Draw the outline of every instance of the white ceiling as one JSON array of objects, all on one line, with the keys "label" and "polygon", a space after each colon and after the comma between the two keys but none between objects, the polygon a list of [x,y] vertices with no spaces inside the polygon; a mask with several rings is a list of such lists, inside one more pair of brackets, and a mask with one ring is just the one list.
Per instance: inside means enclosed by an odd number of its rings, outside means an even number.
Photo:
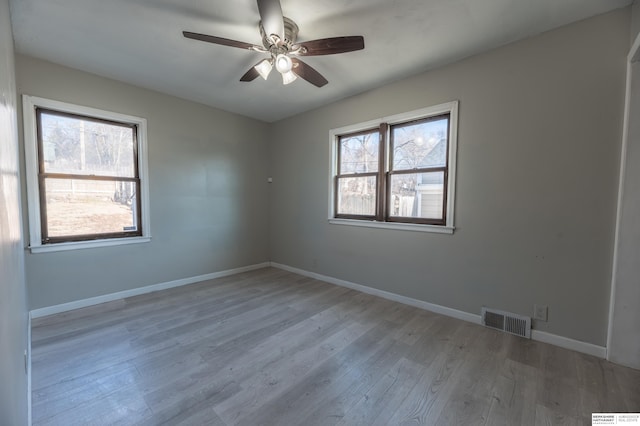
[{"label": "white ceiling", "polygon": [[187,39],[182,36],[183,30],[214,35],[260,45],[258,10],[256,0],[45,0],[11,0],[12,24],[17,52],[270,122],[300,113],[371,88],[579,20],[630,4],[630,0],[281,0],[284,15],[294,20],[300,28],[298,41],[345,35],[364,35],[366,50],[331,56],[305,57],[305,61],[329,79],[329,85],[319,89],[301,79],[284,87],[277,73],[272,73],[267,82],[259,78],[249,83],[239,82],[239,78],[265,54]]}]

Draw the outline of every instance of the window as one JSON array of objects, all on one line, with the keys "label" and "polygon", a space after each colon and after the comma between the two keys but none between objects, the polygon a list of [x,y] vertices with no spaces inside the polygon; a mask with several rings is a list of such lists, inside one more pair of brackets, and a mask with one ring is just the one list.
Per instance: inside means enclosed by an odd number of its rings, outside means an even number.
[{"label": "window", "polygon": [[24,95],[23,100],[29,212],[30,245],[32,252],[60,250],[149,241],[148,194],[146,182],[146,120],[140,118]]},{"label": "window", "polygon": [[449,233],[453,232],[457,114],[457,101],[433,107],[333,130],[331,136],[333,171],[331,177],[330,223],[334,223]]}]

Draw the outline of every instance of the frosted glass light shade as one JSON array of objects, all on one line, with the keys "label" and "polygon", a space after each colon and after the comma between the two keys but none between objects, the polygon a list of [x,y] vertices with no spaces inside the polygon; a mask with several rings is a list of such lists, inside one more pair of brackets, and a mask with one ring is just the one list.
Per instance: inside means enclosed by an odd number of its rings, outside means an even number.
[{"label": "frosted glass light shade", "polygon": [[291,71],[293,65],[291,59],[287,56],[283,54],[278,54],[275,60],[275,66],[278,71],[283,74],[284,74]]},{"label": "frosted glass light shade", "polygon": [[266,59],[264,60],[254,67],[261,77],[266,80],[272,69],[272,64],[270,60]]},{"label": "frosted glass light shade", "polygon": [[297,76],[291,71],[287,71],[289,72],[282,73],[283,83],[285,85],[289,84],[296,80],[297,78]]}]

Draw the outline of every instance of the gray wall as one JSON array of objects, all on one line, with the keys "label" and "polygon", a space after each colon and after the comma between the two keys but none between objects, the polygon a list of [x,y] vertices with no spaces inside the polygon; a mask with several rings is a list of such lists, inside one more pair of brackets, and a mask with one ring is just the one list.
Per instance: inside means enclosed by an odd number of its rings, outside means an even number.
[{"label": "gray wall", "polygon": [[16,99],[14,69],[13,39],[9,17],[9,0],[0,0],[0,425],[27,425],[27,378],[24,368],[23,354],[27,346],[27,312],[20,210],[20,192],[16,111]]},{"label": "gray wall", "polygon": [[[625,57],[629,49],[630,9],[626,8],[583,21],[429,72],[415,76],[275,124],[271,136],[271,172],[275,182],[271,185],[270,253],[273,261],[476,314],[485,305],[531,316],[534,303],[549,305],[549,322],[535,324],[536,328],[604,347],[606,340],[625,77]],[[328,225],[329,129],[453,100],[460,100],[455,234],[447,235]]]},{"label": "gray wall", "polygon": [[[267,182],[267,155],[266,124],[258,121],[28,57],[16,55],[16,69],[18,92],[147,118],[148,135],[151,243],[50,253],[27,254],[25,258],[30,309],[34,309],[125,290],[260,263],[268,260]],[[25,233],[28,232],[25,204]]]}]

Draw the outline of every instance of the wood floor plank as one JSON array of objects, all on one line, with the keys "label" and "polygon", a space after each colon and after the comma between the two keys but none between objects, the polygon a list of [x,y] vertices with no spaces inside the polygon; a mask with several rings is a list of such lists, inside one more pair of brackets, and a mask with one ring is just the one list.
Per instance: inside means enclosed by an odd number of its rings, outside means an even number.
[{"label": "wood floor plank", "polygon": [[[235,397],[239,401],[231,411],[224,403],[217,408],[223,417],[230,411],[243,417],[242,412],[247,410],[250,405],[256,409],[265,402],[264,398],[271,399],[282,392],[283,385],[291,386],[298,382],[317,366],[322,364],[328,359],[339,353],[373,327],[375,323],[368,320],[373,314],[385,318],[385,312],[395,309],[395,304],[368,295],[356,294],[353,299],[368,299],[367,303],[349,303],[340,310],[338,316],[341,330],[324,340],[316,340],[311,347],[306,348],[302,351],[284,354],[276,361],[270,363],[248,382],[241,383],[247,394],[246,399]],[[350,319],[354,323],[348,327],[342,324],[348,324]],[[233,423],[235,419],[231,420],[225,419]],[[354,328],[353,332],[348,328]]]},{"label": "wood floor plank", "polygon": [[59,415],[73,406],[80,406],[118,391],[127,386],[136,383],[139,375],[135,367],[126,362],[97,372],[70,380],[42,389],[34,390],[32,394],[33,417],[35,422]]},{"label": "wood floor plank", "polygon": [[581,420],[575,417],[569,416],[544,405],[539,404],[536,405],[535,420],[535,426],[579,426],[584,424]]},{"label": "wood floor plank", "polygon": [[413,388],[415,383],[422,373],[424,367],[405,358],[399,358],[397,363],[376,381],[372,385],[362,396],[358,401],[353,404],[339,420],[338,425],[372,425],[377,420],[384,424],[395,411],[394,406],[402,402]]},{"label": "wood floor plank", "polygon": [[35,320],[32,325],[32,400],[34,425],[242,425],[398,425],[405,424],[470,425],[587,425],[592,412],[640,412],[640,372],[572,351],[524,339],[273,268],[263,269],[98,305]]},{"label": "wood floor plank", "polygon": [[34,424],[51,425],[94,425],[98,426],[105,425],[122,425],[131,424],[147,415],[150,410],[137,390],[129,387],[123,391],[115,390],[107,394],[95,394],[91,400],[78,403],[72,400],[66,409],[52,416],[41,419],[37,421],[34,420]]},{"label": "wood floor plank", "polygon": [[[173,395],[156,405],[148,404],[152,412],[139,421],[131,424],[152,426],[154,425],[169,424],[173,425],[177,424],[208,425],[226,424],[218,415],[214,408],[215,404],[228,398],[240,391],[239,385],[233,382],[218,386],[213,384],[202,386],[195,392],[188,388],[180,389],[175,387],[164,395]],[[203,375],[216,373],[211,371],[202,371]]]},{"label": "wood floor plank", "polygon": [[[198,374],[184,375],[173,382],[169,382],[167,388],[172,389],[189,389],[193,392],[198,392],[212,388],[221,388],[257,376],[264,367],[277,361],[282,358],[283,354],[295,354],[326,336],[339,331],[343,329],[340,312],[344,312],[344,307],[339,304],[316,314],[290,326],[280,333],[271,334],[268,340],[255,344],[255,342],[243,342],[254,345],[251,349],[247,351],[247,345],[236,346],[228,345],[204,349],[200,352],[203,358],[218,373],[209,380],[206,375]],[[166,403],[163,396],[168,392],[162,387],[149,393],[147,399],[151,398],[154,406]],[[175,398],[175,392],[169,393]]]},{"label": "wood floor plank", "polygon": [[515,425],[535,425],[535,406],[537,386],[536,375],[538,370],[528,365],[507,359],[502,362],[491,393],[492,398],[488,415],[485,425],[502,425],[506,426]]},{"label": "wood floor plank", "polygon": [[[494,330],[483,329],[477,331],[477,336],[469,350],[473,352],[474,356],[468,357],[455,378],[455,386],[436,424],[485,425],[492,402],[492,392],[506,353],[505,346],[500,344],[502,336]],[[413,414],[417,416],[421,413],[417,411]],[[422,424],[429,424],[425,420]]]},{"label": "wood floor plank", "polygon": [[[268,419],[267,424],[296,424],[306,417],[305,424],[312,424],[319,421],[326,425],[339,420],[340,415],[335,413],[335,408],[342,405],[335,399],[346,399],[354,393],[352,388],[385,371],[385,366],[393,364],[406,347],[387,337],[390,326],[389,322],[383,322],[368,331],[341,351],[312,370],[295,385],[290,387],[287,391],[244,418],[240,424],[249,425],[261,423]],[[321,407],[331,407],[330,411]]]},{"label": "wood floor plank", "polygon": [[279,359],[266,365],[256,374],[241,382],[242,391],[215,407],[222,419],[229,423],[234,424],[254,411],[259,409],[267,401],[284,392],[287,387],[296,383],[311,369],[316,365],[320,364],[355,340],[368,330],[370,326],[357,323],[353,323],[322,340],[316,342],[311,346],[292,354],[285,354]]},{"label": "wood floor plank", "polygon": [[428,364],[428,368],[424,368],[422,375],[407,397],[399,406],[389,421],[389,424],[466,424],[453,422],[448,415],[453,415],[456,419],[460,413],[456,412],[448,412],[443,418],[442,413],[450,402],[458,402],[452,399],[458,386],[467,376],[467,372],[464,368],[465,364],[475,359],[467,356],[473,349],[473,345],[478,336],[474,329],[467,324],[459,324],[458,328],[454,333],[455,338],[448,345],[448,350],[439,352],[436,359]]}]

